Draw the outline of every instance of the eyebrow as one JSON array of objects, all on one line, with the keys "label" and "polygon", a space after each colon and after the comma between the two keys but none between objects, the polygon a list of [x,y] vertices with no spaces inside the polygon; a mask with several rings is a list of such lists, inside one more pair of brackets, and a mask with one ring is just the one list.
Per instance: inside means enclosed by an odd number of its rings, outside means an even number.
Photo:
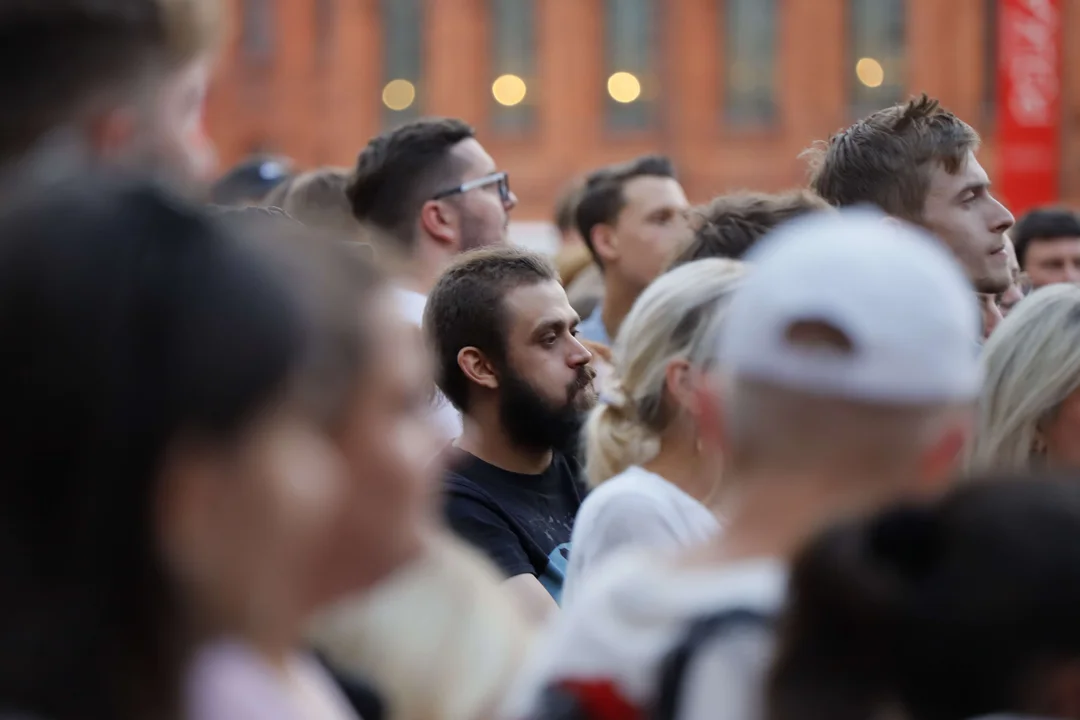
[{"label": "eyebrow", "polygon": [[576,314],[563,318],[549,318],[539,321],[531,334],[538,336],[547,331],[554,330],[560,330],[565,327],[576,327],[580,322],[580,317]]},{"label": "eyebrow", "polygon": [[988,190],[991,186],[991,182],[987,179],[966,184],[957,194],[956,197],[960,197],[970,192],[976,192],[982,190]]}]

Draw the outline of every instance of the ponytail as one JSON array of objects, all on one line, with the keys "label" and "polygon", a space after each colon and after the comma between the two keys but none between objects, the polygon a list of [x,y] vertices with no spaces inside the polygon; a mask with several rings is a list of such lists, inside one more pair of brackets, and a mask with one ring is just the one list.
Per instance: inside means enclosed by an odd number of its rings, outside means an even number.
[{"label": "ponytail", "polygon": [[632,466],[647,462],[658,454],[660,447],[659,436],[640,421],[632,405],[617,383],[613,383],[614,387],[601,395],[600,402],[590,415],[585,427],[586,472],[591,487],[595,487]]}]

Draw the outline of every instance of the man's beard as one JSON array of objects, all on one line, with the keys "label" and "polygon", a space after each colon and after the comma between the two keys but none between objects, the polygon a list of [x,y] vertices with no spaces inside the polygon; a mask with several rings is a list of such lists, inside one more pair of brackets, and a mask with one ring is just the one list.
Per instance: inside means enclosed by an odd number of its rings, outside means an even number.
[{"label": "man's beard", "polygon": [[503,368],[500,380],[500,420],[509,440],[518,448],[536,451],[554,450],[574,455],[582,426],[589,410],[595,402],[595,392],[591,385],[596,372],[587,366],[582,366],[575,381],[566,388],[566,402],[556,407],[537,393],[529,382],[508,367]]},{"label": "man's beard", "polygon": [[507,229],[505,225],[500,228],[493,228],[486,222],[466,212],[462,215],[461,238],[461,251],[463,252],[492,245],[500,245],[506,242]]}]

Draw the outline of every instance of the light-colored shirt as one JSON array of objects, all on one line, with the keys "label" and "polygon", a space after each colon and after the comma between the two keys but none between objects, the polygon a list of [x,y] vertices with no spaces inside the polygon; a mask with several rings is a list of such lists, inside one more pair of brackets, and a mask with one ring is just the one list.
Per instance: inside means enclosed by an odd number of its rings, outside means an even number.
[{"label": "light-colored shirt", "polygon": [[637,466],[633,466],[605,481],[587,496],[576,517],[571,541],[572,549],[564,587],[563,606],[568,607],[602,565],[618,551],[632,546],[661,551],[675,551],[703,543],[717,534],[721,528],[715,515],[699,501],[662,477]]},{"label": "light-colored shirt", "polygon": [[[443,435],[443,439],[447,442],[453,441],[462,434],[462,421],[460,413],[441,392],[437,392],[433,407],[434,418]],[[406,320],[418,327],[422,327],[427,298],[423,294],[397,286],[394,290],[399,309]]]},{"label": "light-colored shirt", "polygon": [[602,312],[603,308],[602,303],[598,303],[591,314],[578,325],[579,336],[586,340],[611,347],[611,340],[602,319]]},{"label": "light-colored shirt", "polygon": [[[621,699],[644,712],[657,700],[663,661],[687,636],[694,620],[723,611],[747,610],[771,616],[779,612],[786,592],[787,568],[782,561],[767,557],[719,567],[683,567],[651,553],[633,549],[610,561],[573,604],[559,613],[526,666],[499,716],[507,720],[520,720],[534,715],[548,687],[565,681],[600,682],[612,688]],[[771,631],[757,626],[738,629],[701,648],[682,685],[680,720],[758,720],[762,714],[763,685],[774,645]]]}]

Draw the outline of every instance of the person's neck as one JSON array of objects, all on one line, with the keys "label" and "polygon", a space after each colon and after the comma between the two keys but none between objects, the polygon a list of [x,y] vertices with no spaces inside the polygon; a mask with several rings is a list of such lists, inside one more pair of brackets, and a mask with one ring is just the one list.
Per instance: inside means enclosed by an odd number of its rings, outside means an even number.
[{"label": "person's neck", "polygon": [[614,341],[617,336],[622,324],[636,299],[640,293],[640,288],[632,288],[615,277],[606,279],[604,295],[601,308],[601,320],[610,340]]},{"label": "person's neck", "polygon": [[878,483],[847,481],[830,473],[807,474],[792,472],[784,474],[745,474],[726,479],[720,502],[721,511],[725,517],[723,542],[713,544],[705,553],[711,561],[731,562],[766,557],[790,560],[820,528],[844,518],[862,514],[878,506],[882,500],[881,494],[853,492],[855,487],[872,487]]},{"label": "person's neck", "polygon": [[496,422],[489,422],[473,417],[471,422],[465,423],[463,432],[456,443],[457,447],[489,464],[509,472],[528,475],[540,475],[552,464],[553,449],[537,450],[521,448],[515,445],[507,436],[500,424]]},{"label": "person's neck", "polygon": [[655,457],[641,466],[646,470],[661,477],[703,504],[709,505],[716,499],[714,491],[718,484],[719,479],[718,468],[709,468],[697,450],[696,443],[690,438],[685,439],[672,437],[661,439],[661,449]]}]

